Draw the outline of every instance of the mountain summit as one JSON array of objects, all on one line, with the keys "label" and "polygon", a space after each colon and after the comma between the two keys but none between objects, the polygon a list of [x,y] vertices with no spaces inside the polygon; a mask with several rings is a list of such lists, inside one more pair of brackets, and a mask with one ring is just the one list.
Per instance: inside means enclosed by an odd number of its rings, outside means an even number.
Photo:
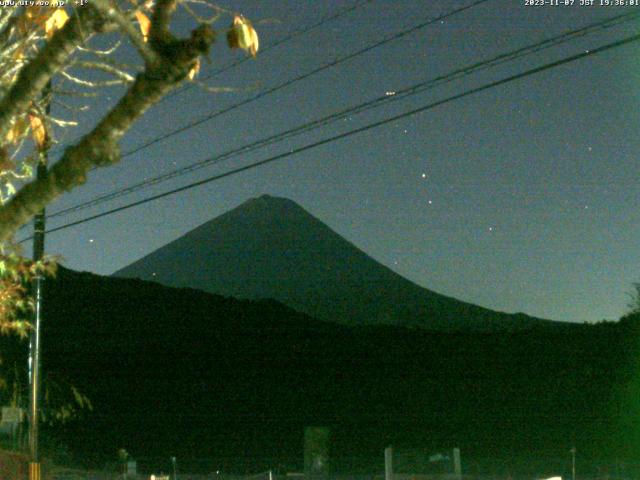
[{"label": "mountain summit", "polygon": [[115,272],[115,276],[155,281],[168,286],[194,288],[217,294],[249,299],[272,298],[318,319],[351,325],[389,324],[441,330],[517,330],[543,323],[553,323],[518,314],[513,315],[490,310],[442,295],[416,285],[373,259],[294,202],[288,199],[264,195],[247,201],[234,209],[204,224],[119,271]]}]

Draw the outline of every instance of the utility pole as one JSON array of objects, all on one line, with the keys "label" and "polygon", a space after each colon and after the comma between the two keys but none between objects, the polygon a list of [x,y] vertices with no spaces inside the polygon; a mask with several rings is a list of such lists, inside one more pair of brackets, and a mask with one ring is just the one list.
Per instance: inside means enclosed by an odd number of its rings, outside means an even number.
[{"label": "utility pole", "polygon": [[[33,282],[34,308],[34,315],[30,338],[29,359],[29,449],[30,456],[29,473],[29,480],[40,480],[41,476],[39,456],[39,414],[41,394],[41,377],[40,338],[42,318],[44,277],[41,273],[37,273]],[[34,216],[33,255],[34,263],[43,259],[45,244],[45,210],[44,208]],[[43,146],[38,146],[38,161],[36,173],[37,181],[47,177],[49,139],[45,139]],[[45,103],[45,113],[49,115],[50,109],[51,81],[49,82],[43,91],[43,96]]]}]

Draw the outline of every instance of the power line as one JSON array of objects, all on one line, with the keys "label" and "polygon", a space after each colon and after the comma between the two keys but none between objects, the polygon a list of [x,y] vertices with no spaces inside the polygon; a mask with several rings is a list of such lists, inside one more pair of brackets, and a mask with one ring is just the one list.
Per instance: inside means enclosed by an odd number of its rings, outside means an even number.
[{"label": "power line", "polygon": [[292,78],[261,92],[250,98],[209,114],[163,135],[155,138],[137,147],[122,154],[122,158],[129,156],[175,135],[190,129],[205,122],[222,115],[274,93],[284,88],[308,78],[316,74],[364,54],[383,45],[404,37],[421,29],[492,0],[476,0],[475,2],[450,11],[437,17],[428,19],[412,27],[390,35],[361,49],[338,58],[299,76]]},{"label": "power line", "polygon": [[[194,182],[181,187],[94,215],[50,229],[45,233],[52,233],[75,226],[147,203],[218,180],[310,150],[381,126],[414,115],[486,90],[530,76],[583,58],[601,53],[640,40],[640,33],[599,47],[530,69],[520,73],[467,90],[463,92],[400,114],[321,140],[314,142],[290,151],[275,155],[266,159]],[[29,237],[18,242],[22,243],[32,238]]]},{"label": "power line", "polygon": [[[345,55],[303,74],[285,81],[273,87],[263,91],[248,99],[231,105],[221,110],[211,112],[205,116],[191,122],[169,132],[144,143],[133,149],[123,153],[121,159],[132,155],[153,145],[197,126],[210,120],[253,102],[328,69],[338,65],[388,43],[403,37],[430,25],[448,18],[492,0],[476,0],[475,2],[458,8],[436,17],[427,19],[411,28],[400,31],[350,54]],[[229,65],[229,68],[238,64],[240,62]],[[242,61],[246,61],[245,57]]]},{"label": "power line", "polygon": [[[308,26],[293,32],[277,41],[261,49],[261,56],[270,50],[295,38],[310,32],[330,22],[350,13],[367,4],[374,0],[361,0],[353,5],[339,10],[334,13],[324,17],[317,22]],[[247,55],[241,58],[215,70],[200,80],[207,80],[215,76],[223,73],[242,64],[251,59]],[[189,84],[183,88],[175,90],[164,96],[157,104],[161,103],[175,96],[194,88],[195,84]],[[81,137],[78,137],[68,143],[68,144],[77,142]],[[58,151],[64,147],[60,146],[53,150]]]},{"label": "power line", "polygon": [[[299,76],[289,79],[246,100],[234,104],[224,109],[209,113],[207,115],[153,139],[137,147],[122,154],[121,159],[129,156],[173,136],[188,130],[205,122],[234,110],[289,86],[356,57],[388,43],[403,37],[430,25],[448,18],[492,0],[478,0],[467,5],[452,10],[448,12],[433,18],[427,19],[410,28],[399,31],[361,49],[336,59]],[[53,216],[58,216],[64,214],[60,211],[54,213]],[[64,213],[68,213],[70,209],[65,209]]]},{"label": "power line", "polygon": [[597,22],[588,25],[579,29],[569,31],[533,44],[513,50],[453,71],[437,77],[397,91],[393,96],[383,95],[355,106],[344,109],[329,115],[268,137],[256,141],[244,146],[230,150],[221,154],[143,181],[125,188],[118,189],[74,206],[63,209],[51,214],[49,218],[60,216],[86,209],[145,188],[186,174],[211,165],[216,164],[243,153],[247,153],[260,148],[332,123],[348,115],[354,115],[390,102],[402,99],[425,91],[471,74],[556,46],[560,44],[639,17],[640,11],[619,15]]}]

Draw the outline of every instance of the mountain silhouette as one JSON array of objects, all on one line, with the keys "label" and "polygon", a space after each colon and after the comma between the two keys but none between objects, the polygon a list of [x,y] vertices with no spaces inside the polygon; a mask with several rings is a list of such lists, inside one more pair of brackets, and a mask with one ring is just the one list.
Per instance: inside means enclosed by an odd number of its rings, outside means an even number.
[{"label": "mountain silhouette", "polygon": [[449,331],[456,330],[490,331],[527,329],[534,325],[559,323],[534,318],[523,314],[506,314],[454,299],[422,287],[404,278],[378,262],[339,235],[296,203],[288,199],[265,195],[247,201],[236,208],[202,225],[117,272],[113,276],[155,281],[168,286],[199,289],[211,293],[248,299],[272,298],[317,319],[350,325],[396,325]]}]

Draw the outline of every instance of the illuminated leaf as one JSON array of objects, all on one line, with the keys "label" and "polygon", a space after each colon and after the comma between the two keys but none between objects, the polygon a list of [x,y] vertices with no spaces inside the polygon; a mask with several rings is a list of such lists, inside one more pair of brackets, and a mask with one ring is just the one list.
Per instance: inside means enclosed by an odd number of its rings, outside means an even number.
[{"label": "illuminated leaf", "polygon": [[75,400],[81,408],[82,407],[83,407],[84,402],[84,398],[82,394],[80,393],[76,387],[72,386],[71,385],[71,390]]},{"label": "illuminated leaf", "polygon": [[230,48],[240,48],[246,51],[251,55],[255,57],[259,47],[259,41],[257,33],[248,19],[240,15],[236,15],[233,20],[233,22],[231,27],[227,34],[227,40]]},{"label": "illuminated leaf", "polygon": [[40,117],[36,116],[38,115],[29,114],[30,125],[34,142],[40,151],[46,147],[47,139],[47,135],[45,127]]},{"label": "illuminated leaf", "polygon": [[[68,16],[62,7],[55,7],[51,5],[32,6],[26,6],[25,14],[20,17],[18,25],[19,31],[24,35],[30,32],[34,29],[44,29],[49,39],[54,31],[62,27]],[[51,20],[52,16],[56,18]],[[53,31],[50,31],[53,27]]]},{"label": "illuminated leaf", "polygon": [[33,175],[33,167],[31,164],[24,162],[21,166],[21,170],[20,172],[21,176],[32,177]]},{"label": "illuminated leaf", "polygon": [[48,18],[45,23],[45,32],[49,40],[56,31],[62,28],[69,18],[69,17],[64,8],[59,7]]},{"label": "illuminated leaf", "polygon": [[135,15],[139,23],[141,32],[145,41],[147,41],[151,26],[151,22],[149,18],[143,13],[139,11],[135,11]]},{"label": "illuminated leaf", "polygon": [[187,77],[188,75],[189,80],[193,80],[200,70],[200,59],[198,58],[195,63],[194,65],[188,73]]},{"label": "illuminated leaf", "polygon": [[20,17],[18,25],[19,30],[22,34],[26,34],[34,28],[38,28],[43,26],[51,12],[48,8],[46,9],[42,6],[27,6],[24,14]]},{"label": "illuminated leaf", "polygon": [[27,127],[27,124],[24,118],[21,118],[16,120],[14,124],[7,134],[6,141],[14,144],[18,142],[22,137]]},{"label": "illuminated leaf", "polygon": [[20,61],[24,59],[25,57],[24,51],[25,51],[25,45],[18,47],[13,54],[12,59],[15,61]]}]

